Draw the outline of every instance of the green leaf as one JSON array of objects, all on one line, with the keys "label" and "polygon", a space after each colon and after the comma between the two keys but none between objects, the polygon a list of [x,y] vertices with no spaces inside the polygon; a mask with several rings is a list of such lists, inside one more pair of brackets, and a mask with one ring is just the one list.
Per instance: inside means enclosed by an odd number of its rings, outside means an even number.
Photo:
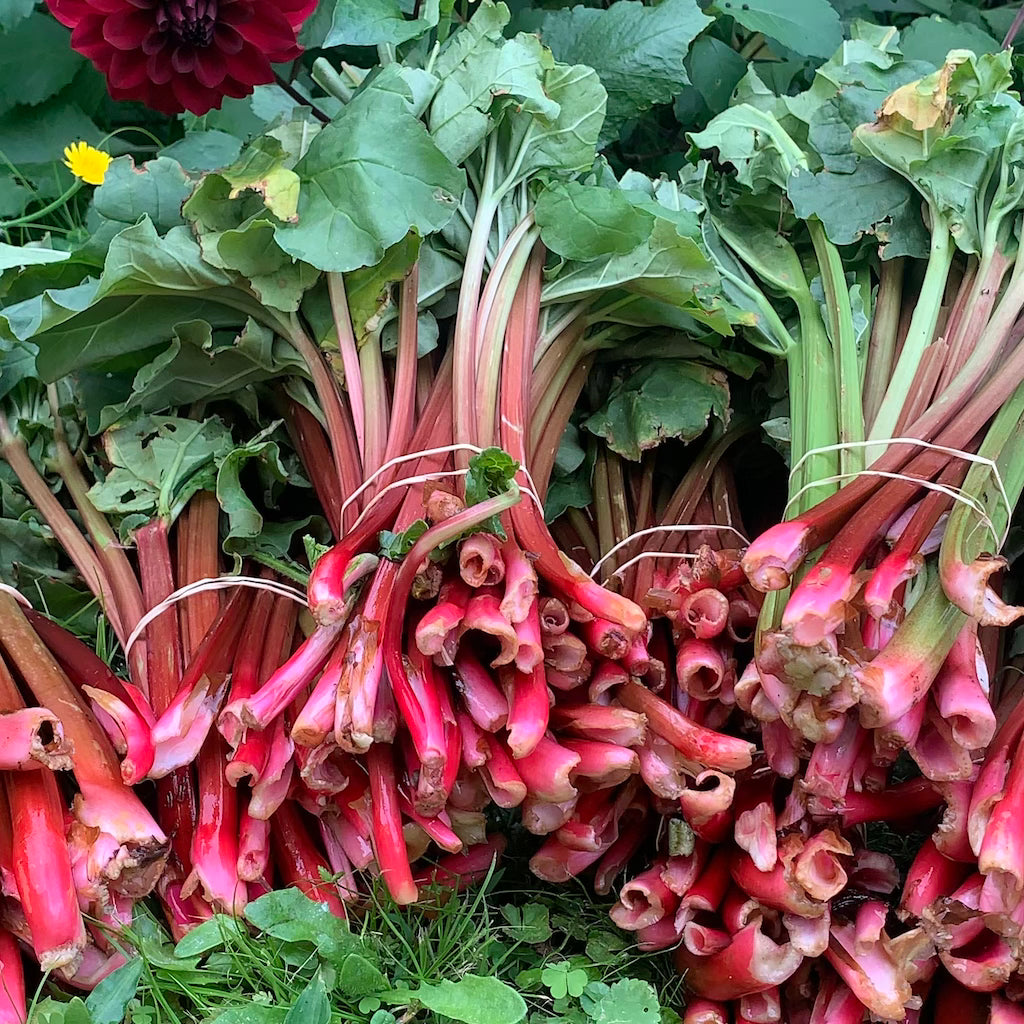
[{"label": "green leaf", "polygon": [[94,485],[88,492],[93,503],[101,512],[123,515],[140,512],[172,521],[196,491],[213,489],[217,461],[225,457],[233,446],[229,431],[216,416],[197,421],[161,416],[142,416],[126,425],[107,432],[104,438],[105,453],[112,468],[104,480]]},{"label": "green leaf", "polygon": [[615,383],[605,404],[585,421],[584,426],[592,433],[604,438],[612,450],[630,460],[639,461],[642,454],[669,438],[691,441],[700,436],[707,427],[712,415],[725,424],[729,418],[729,386],[724,372],[687,361],[667,359],[642,366]]},{"label": "green leaf", "polygon": [[938,16],[927,18],[916,18],[901,32],[899,41],[900,49],[906,59],[926,61],[935,66],[942,66],[950,50],[963,49],[970,50],[977,54],[986,53],[997,53],[1001,47],[1000,42],[991,35],[975,25],[968,22],[951,21]]},{"label": "green leaf", "polygon": [[188,959],[222,948],[233,938],[244,936],[244,931],[235,919],[225,915],[217,914],[198,925],[188,933],[175,945],[174,954],[181,959]]},{"label": "green leaf", "polygon": [[161,234],[182,223],[181,206],[192,191],[193,183],[179,163],[170,157],[162,156],[136,167],[131,156],[123,156],[112,161],[102,184],[94,192],[93,200],[96,211],[104,217],[125,225],[135,225],[144,215],[150,219],[156,232]]},{"label": "green leaf", "polygon": [[127,394],[119,401],[104,408],[95,423],[90,422],[90,432],[104,430],[134,408],[149,413],[159,413],[218,397],[233,396],[256,383],[275,380],[290,374],[304,372],[304,364],[291,345],[263,326],[249,319],[240,333],[218,331],[215,337],[207,321],[182,322],[174,326],[171,342],[164,351],[138,370]]},{"label": "green leaf", "polygon": [[158,235],[153,222],[145,216],[139,223],[118,233],[111,242],[99,284],[97,298],[115,295],[137,295],[200,291],[234,284],[233,277],[203,260],[200,249],[185,226],[172,227],[163,238]]},{"label": "green leaf", "polygon": [[386,321],[397,315],[397,307],[393,297],[393,284],[402,281],[418,257],[422,239],[412,231],[403,240],[388,248],[381,261],[374,266],[354,271],[346,277],[345,284],[352,324],[357,343],[361,345],[371,335],[378,334]]},{"label": "green leaf", "polygon": [[73,371],[105,363],[119,356],[144,350],[172,338],[178,326],[190,321],[204,320],[212,327],[237,327],[242,315],[224,306],[193,296],[122,296],[97,303],[79,315],[36,336],[39,347],[37,366],[40,377],[46,381],[54,381]]},{"label": "green leaf", "polygon": [[[0,34],[0,67],[5,87],[0,92],[0,114],[4,114],[19,104],[36,105],[54,95],[70,83],[83,64],[83,58],[69,47],[66,29],[52,18],[42,13],[34,13]],[[72,142],[74,138],[68,138],[65,144]]]},{"label": "green leaf", "polygon": [[527,1006],[521,995],[514,989],[494,976],[484,977],[466,973],[457,981],[443,980],[434,985],[424,983],[415,989],[397,990],[382,997],[388,1003],[400,1005],[415,1001],[438,1015],[467,1024],[517,1024],[526,1016]]},{"label": "green leaf", "polygon": [[35,0],[0,0],[0,30],[7,32],[23,20],[31,15],[35,8]]},{"label": "green leaf", "polygon": [[135,995],[142,976],[144,964],[141,958],[134,957],[97,984],[86,1000],[86,1005],[92,1017],[93,1024],[121,1024],[125,1017],[127,1006]]},{"label": "green leaf", "polygon": [[298,219],[297,208],[300,189],[299,177],[288,165],[291,161],[279,139],[268,135],[257,139],[245,149],[236,162],[217,173],[232,187],[227,198],[233,199],[245,192],[253,191],[263,198],[264,205],[278,220],[295,223]]},{"label": "green leaf", "polygon": [[344,921],[334,916],[324,904],[311,900],[296,888],[286,888],[269,893],[248,904],[244,916],[254,926],[274,938],[287,942],[311,943],[324,960],[337,964],[354,952],[372,961],[375,957],[371,947],[358,936],[353,935]]},{"label": "green leaf", "polygon": [[464,174],[440,152],[420,120],[406,111],[397,95],[379,90],[368,90],[356,96],[339,117],[314,138],[307,153],[295,168],[302,182],[297,224],[277,226],[277,244],[292,255],[326,271],[350,271],[379,262],[386,250],[415,229],[422,237],[444,226],[453,216],[465,185]]},{"label": "green leaf", "polygon": [[206,1024],[284,1024],[288,1013],[284,1008],[261,1005],[253,1003],[243,1007],[234,1007],[207,1018]]},{"label": "green leaf", "polygon": [[656,1024],[660,1019],[660,1007],[656,992],[648,982],[633,978],[625,978],[614,983],[603,997],[599,999],[591,1016],[594,1024]]},{"label": "green leaf", "polygon": [[528,903],[520,907],[510,903],[500,909],[507,924],[501,929],[514,940],[530,944],[546,943],[553,933],[549,921],[549,909],[541,903]]},{"label": "green leaf", "polygon": [[[470,507],[488,499],[505,493],[512,485],[520,464],[499,447],[490,447],[471,457],[465,481],[465,494],[466,506]],[[493,533],[502,540],[506,540],[499,516],[492,516],[475,529],[480,532]]]},{"label": "green leaf", "polygon": [[619,288],[663,302],[682,310],[723,334],[731,333],[727,318],[720,308],[720,280],[717,272],[693,238],[680,235],[674,222],[657,216],[649,240],[630,252],[587,262],[570,262],[544,289],[544,302],[576,301],[607,289]]},{"label": "green leaf", "polygon": [[579,6],[551,12],[544,17],[541,30],[542,39],[560,62],[587,65],[595,70],[608,93],[608,110],[603,139],[616,138],[625,122],[636,117],[655,104],[669,102],[689,82],[683,63],[691,42],[713,20],[702,13],[695,0],[667,0],[650,8],[635,0],[619,0],[605,10]]},{"label": "green leaf", "polygon": [[264,518],[255,505],[245,492],[241,482],[241,473],[248,463],[255,461],[266,479],[283,485],[288,479],[288,472],[282,461],[280,449],[276,441],[263,439],[278,425],[273,423],[257,438],[245,445],[234,448],[220,462],[216,479],[216,494],[221,507],[228,516],[228,532],[223,543],[224,550],[229,553],[235,550],[239,542],[246,542],[259,536],[264,526]]},{"label": "green leaf", "polygon": [[330,48],[338,46],[375,46],[379,44],[398,44],[416,38],[438,23],[438,0],[424,4],[428,16],[415,19],[405,19],[399,0],[328,0],[320,5],[303,28],[300,41],[308,48]]},{"label": "green leaf", "polygon": [[331,1017],[331,1007],[326,988],[321,973],[318,971],[300,994],[285,1017],[284,1024],[329,1024]]},{"label": "green leaf", "polygon": [[511,102],[515,110],[538,116],[547,121],[555,119],[559,112],[559,105],[544,92],[544,76],[554,61],[535,36],[521,34],[512,39],[493,42],[485,38],[466,56],[465,60],[443,77],[430,108],[428,126],[439,148],[455,163],[461,163],[478,147],[492,127],[491,109],[497,99],[501,111]]},{"label": "green leaf", "polygon": [[168,157],[178,162],[187,171],[195,173],[216,170],[227,166],[237,159],[240,153],[242,144],[240,138],[226,132],[215,130],[187,132],[185,137],[160,151],[160,155]]},{"label": "green leaf", "polygon": [[344,959],[338,972],[337,989],[351,999],[359,999],[387,990],[390,986],[388,981],[377,965],[358,953],[352,953]]},{"label": "green leaf", "polygon": [[254,218],[238,228],[202,236],[201,241],[202,250],[208,262],[227,270],[234,270],[248,278],[253,291],[264,305],[285,312],[297,311],[303,294],[319,279],[319,271],[307,263],[295,260],[281,249],[276,240],[275,225],[268,219]]},{"label": "green leaf", "polygon": [[93,1019],[86,1005],[77,995],[68,1002],[58,1002],[50,998],[44,1000],[35,1007],[33,1018],[33,1024],[94,1024]]},{"label": "green leaf", "polygon": [[597,74],[592,68],[582,65],[556,64],[545,73],[544,92],[558,104],[559,111],[554,119],[511,117],[506,120],[509,135],[508,152],[520,154],[519,181],[544,168],[568,175],[589,170],[593,164],[606,115],[608,95]]},{"label": "green leaf", "polygon": [[712,114],[717,114],[728,105],[730,97],[747,70],[747,63],[732,47],[710,35],[700,37],[694,42],[689,55],[690,76],[696,89]]},{"label": "green leaf", "polygon": [[70,253],[36,246],[13,246],[6,243],[0,242],[0,271],[34,265],[62,262],[70,258]]},{"label": "green leaf", "polygon": [[626,254],[643,243],[650,235],[655,220],[652,215],[630,203],[621,191],[574,182],[554,182],[540,193],[534,211],[544,245],[564,258],[587,261],[611,254]]},{"label": "green leaf", "polygon": [[429,525],[424,519],[417,519],[406,530],[399,532],[384,530],[379,533],[378,540],[381,558],[382,557],[394,562],[400,562],[408,553],[417,540],[427,531]]},{"label": "green leaf", "polygon": [[837,245],[853,244],[865,235],[874,235],[882,244],[882,256],[887,259],[899,256],[927,257],[928,237],[921,215],[921,198],[906,182],[888,168],[874,161],[861,160],[852,174],[837,174],[824,171],[814,174],[800,167],[789,179],[787,193],[797,215],[803,220],[815,215],[822,221],[829,239]]},{"label": "green leaf", "polygon": [[830,57],[842,42],[842,29],[838,13],[827,0],[800,0],[797,5],[788,0],[716,0],[716,6],[725,15],[731,17],[750,32],[759,32],[780,42],[787,48],[805,56]]}]

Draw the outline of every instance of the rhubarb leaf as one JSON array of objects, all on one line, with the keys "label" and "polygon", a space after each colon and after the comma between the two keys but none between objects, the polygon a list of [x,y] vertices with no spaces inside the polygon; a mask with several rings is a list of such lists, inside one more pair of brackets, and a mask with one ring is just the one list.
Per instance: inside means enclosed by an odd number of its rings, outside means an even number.
[{"label": "rhubarb leaf", "polygon": [[970,50],[977,54],[998,52],[1001,48],[1000,42],[977,26],[967,22],[951,21],[937,15],[929,18],[916,18],[900,33],[899,46],[906,59],[925,61],[936,66],[942,65],[951,50],[960,49]]},{"label": "rhubarb leaf", "polygon": [[611,254],[625,254],[642,244],[650,235],[654,221],[653,215],[631,204],[621,191],[574,182],[553,182],[538,197],[534,213],[544,244],[552,251],[568,259],[587,261]]},{"label": "rhubarb leaf", "polygon": [[3,69],[5,87],[0,92],[0,114],[6,113],[19,104],[34,106],[56,94],[70,84],[83,64],[81,56],[68,46],[66,30],[53,19],[40,12],[33,14],[6,32],[0,32],[0,65]]},{"label": "rhubarb leaf", "polygon": [[669,102],[689,81],[683,63],[692,41],[713,20],[700,10],[695,0],[667,0],[650,8],[635,0],[619,0],[605,10],[579,6],[551,12],[544,17],[541,27],[541,37],[560,62],[585,65],[594,69],[608,93],[608,111],[602,137],[606,141],[616,138],[626,123],[656,104]]},{"label": "rhubarb leaf", "polygon": [[268,437],[280,423],[273,423],[263,430],[258,437],[246,444],[234,448],[219,461],[216,479],[216,492],[219,504],[228,517],[228,531],[223,542],[224,552],[231,554],[247,548],[253,540],[259,537],[264,528],[264,518],[246,492],[241,480],[243,470],[250,474],[254,463],[264,490],[262,507],[274,507],[278,493],[289,480],[295,477],[284,464],[279,444]]},{"label": "rhubarb leaf", "polygon": [[277,243],[286,252],[324,271],[349,271],[378,263],[387,249],[415,229],[422,237],[443,227],[455,213],[465,185],[465,174],[443,154],[418,118],[409,113],[398,93],[373,88],[360,93],[344,109],[341,115],[319,132],[295,169],[301,181],[297,223],[276,226]]},{"label": "rhubarb leaf", "polygon": [[422,5],[426,16],[414,19],[405,18],[399,0],[329,0],[319,5],[303,28],[300,41],[307,48],[327,48],[339,46],[375,46],[379,44],[399,44],[415,38],[438,23],[438,0]]},{"label": "rhubarb leaf", "polygon": [[[196,402],[221,397],[242,398],[245,391],[258,383],[278,380],[288,375],[305,372],[305,366],[293,347],[264,326],[249,319],[240,333],[230,330],[213,331],[208,321],[189,321],[174,325],[170,345],[138,370],[128,385],[113,401],[91,402],[86,382],[92,381],[92,374],[79,374],[83,387],[90,432],[97,433],[106,429],[135,409],[148,413],[160,413]],[[109,381],[110,374],[100,372],[99,376]]]},{"label": "rhubarb leaf", "polygon": [[441,151],[455,163],[461,163],[479,146],[509,103],[515,111],[553,121],[559,113],[559,104],[547,95],[544,88],[545,74],[555,63],[536,36],[521,34],[509,40],[482,38],[466,55],[464,60],[444,75],[430,108],[428,123],[431,134]]},{"label": "rhubarb leaf", "polygon": [[822,222],[829,239],[837,245],[853,244],[865,235],[874,235],[881,244],[881,255],[886,259],[902,256],[927,257],[928,238],[921,216],[921,198],[906,182],[888,168],[874,161],[860,160],[852,174],[843,174],[824,171],[815,174],[803,168],[797,169],[788,181],[787,194],[798,217],[804,220],[816,215]]},{"label": "rhubarb leaf", "polygon": [[508,152],[521,156],[516,177],[521,181],[540,170],[548,169],[562,173],[575,173],[589,170],[593,165],[602,127],[606,117],[607,93],[594,69],[583,65],[556,64],[546,72],[543,85],[545,94],[558,104],[559,110],[555,119],[508,117],[500,130],[507,131],[507,142],[502,141]]},{"label": "rhubarb leaf", "polygon": [[144,964],[141,958],[134,957],[100,982],[96,986],[86,999],[86,1005],[92,1017],[93,1024],[120,1024],[124,1019],[129,1002],[135,997],[142,976]]},{"label": "rhubarb leaf", "polygon": [[[489,447],[471,458],[465,480],[465,496],[467,508],[489,499],[506,493],[513,484],[515,476],[521,465],[499,447]],[[491,517],[476,527],[476,531],[494,534],[504,541],[506,536],[500,522],[500,515]]]},{"label": "rhubarb leaf", "polygon": [[137,167],[131,156],[123,156],[112,161],[100,186],[94,191],[93,204],[98,214],[123,226],[134,225],[144,216],[150,219],[156,231],[161,234],[182,223],[182,205],[192,192],[194,184],[177,161],[167,156],[160,156]]},{"label": "rhubarb leaf", "polygon": [[838,14],[828,0],[801,0],[796,5],[790,0],[716,0],[714,7],[722,14],[733,19],[751,33],[758,32],[782,43],[784,47],[804,56],[830,57],[843,41],[842,28]]},{"label": "rhubarb leaf", "polygon": [[484,977],[466,973],[458,981],[443,980],[434,985],[424,983],[413,989],[398,989],[380,997],[390,1005],[403,1005],[414,1002],[439,1015],[466,1024],[517,1024],[526,1017],[527,1006],[523,998],[515,989],[493,976]]},{"label": "rhubarb leaf", "polygon": [[423,519],[417,519],[406,530],[399,532],[385,530],[380,532],[378,539],[380,556],[394,562],[400,562],[408,553],[416,542],[429,528],[429,524]]},{"label": "rhubarb leaf", "polygon": [[729,389],[726,376],[722,371],[686,361],[666,359],[622,373],[613,385],[606,403],[585,421],[584,426],[592,433],[604,438],[612,450],[630,460],[639,461],[643,452],[655,447],[670,437],[690,442],[702,434],[713,416],[725,424],[729,419]]},{"label": "rhubarb leaf", "polygon": [[70,258],[70,253],[38,246],[14,246],[0,242],[0,271],[34,265],[62,262]]},{"label": "rhubarb leaf", "polygon": [[218,417],[210,417],[197,421],[164,416],[141,416],[136,420],[107,432],[104,436],[105,453],[112,468],[104,480],[95,484],[89,492],[92,502],[100,511],[119,515],[142,514],[147,518],[158,515],[169,522],[173,521],[196,491],[213,489],[216,476],[216,463],[230,452],[234,446],[228,429]]},{"label": "rhubarb leaf", "polygon": [[284,1024],[329,1024],[331,1017],[331,1005],[321,972],[318,971],[300,994],[288,1012],[284,1020]]},{"label": "rhubarb leaf", "polygon": [[595,293],[616,287],[661,301],[683,311],[722,334],[731,334],[728,318],[721,308],[720,280],[717,272],[694,239],[680,234],[676,224],[666,218],[656,216],[650,236],[645,242],[627,253],[615,254],[589,261],[571,261],[544,287],[544,302],[578,301]]}]

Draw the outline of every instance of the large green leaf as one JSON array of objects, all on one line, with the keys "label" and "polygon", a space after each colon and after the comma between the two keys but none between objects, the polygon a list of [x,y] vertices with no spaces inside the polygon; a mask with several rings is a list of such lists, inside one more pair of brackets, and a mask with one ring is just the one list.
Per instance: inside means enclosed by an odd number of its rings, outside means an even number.
[{"label": "large green leaf", "polygon": [[379,332],[385,321],[391,319],[396,313],[392,286],[403,279],[416,260],[421,246],[421,239],[414,233],[410,233],[407,237],[389,248],[380,262],[374,266],[354,271],[346,277],[345,284],[353,329],[358,345],[371,335]]},{"label": "large green leaf", "polygon": [[303,27],[301,41],[306,47],[327,48],[339,46],[375,46],[379,44],[398,44],[415,38],[438,23],[438,0],[429,0],[424,5],[424,16],[414,19],[405,18],[400,0],[327,0],[317,5],[316,11]]},{"label": "large green leaf", "polygon": [[512,39],[493,42],[485,38],[441,82],[430,108],[428,126],[439,148],[455,163],[460,163],[480,145],[492,126],[491,110],[496,100],[502,109],[511,101],[516,110],[537,115],[550,122],[559,112],[559,105],[547,95],[544,88],[545,73],[555,63],[535,36],[522,34]]},{"label": "large green leaf", "polygon": [[0,271],[35,265],[63,262],[69,258],[70,253],[38,246],[13,246],[6,243],[0,242]]},{"label": "large green leaf", "polygon": [[276,229],[277,243],[288,253],[324,271],[348,271],[379,262],[386,249],[414,230],[424,236],[442,228],[453,216],[465,186],[465,175],[439,150],[420,120],[407,111],[397,94],[371,89],[357,96],[337,119],[318,134],[295,169],[302,181],[297,224],[280,224]]},{"label": "large green leaf", "polygon": [[228,165],[238,158],[241,148],[241,140],[234,135],[222,131],[212,130],[189,132],[183,138],[160,151],[161,155],[176,160],[188,171],[194,172],[213,171]]},{"label": "large green leaf", "polygon": [[135,995],[142,976],[144,965],[141,958],[134,957],[97,984],[86,1000],[86,1004],[92,1016],[93,1024],[120,1024],[124,1020],[128,1004]]},{"label": "large green leaf", "polygon": [[815,174],[799,168],[789,180],[787,194],[798,217],[805,219],[815,215],[822,221],[829,239],[837,245],[852,244],[865,235],[874,235],[881,242],[884,259],[899,256],[927,257],[928,237],[921,215],[921,199],[908,183],[888,168],[873,161],[861,160],[851,174],[838,174],[825,171]]},{"label": "large green leaf", "polygon": [[997,53],[1001,47],[1000,42],[991,35],[969,22],[951,21],[938,16],[927,18],[916,18],[900,33],[900,49],[907,59],[926,61],[936,66],[942,65],[949,51],[956,49],[969,49],[976,53]]},{"label": "large green leaf", "polygon": [[[0,34],[0,73],[3,86],[0,90],[0,115],[19,104],[36,105],[54,95],[70,83],[84,62],[82,57],[69,47],[66,29],[53,19],[41,13],[35,13]],[[69,137],[67,144],[75,140]]]},{"label": "large green leaf", "polygon": [[177,161],[167,156],[162,156],[136,167],[130,155],[113,160],[102,183],[94,193],[93,200],[96,211],[103,217],[127,225],[134,225],[144,216],[149,218],[157,232],[161,234],[182,223],[182,204],[192,191],[193,183]]},{"label": "large green leaf", "polygon": [[92,502],[100,511],[120,515],[143,513],[148,517],[158,515],[171,522],[197,491],[212,489],[216,475],[216,465],[234,448],[230,432],[219,418],[211,417],[198,421],[162,416],[142,416],[121,427],[109,431],[103,436],[105,453],[112,468],[104,480],[94,485],[89,492]]},{"label": "large green leaf", "polygon": [[551,12],[544,17],[540,35],[559,61],[571,64],[583,64],[595,69],[608,93],[608,111],[604,138],[615,138],[624,124],[656,104],[669,102],[689,82],[683,63],[692,40],[713,20],[702,13],[695,0],[666,0],[656,6],[646,6],[636,0],[619,0],[605,10],[581,6]]},{"label": "large green leaf", "polygon": [[585,421],[585,428],[604,439],[612,450],[626,458],[638,461],[644,452],[671,438],[689,441],[699,437],[707,427],[712,414],[724,423],[729,419],[729,389],[725,374],[721,371],[687,361],[666,359],[641,366],[618,380],[603,407]]},{"label": "large green leaf", "polygon": [[519,180],[540,170],[547,169],[562,173],[572,173],[589,170],[593,164],[597,146],[606,115],[607,92],[593,69],[583,65],[556,64],[545,75],[544,92],[560,106],[558,114],[553,120],[508,118],[509,152],[523,155],[518,167]]},{"label": "large green leaf", "polygon": [[541,238],[549,249],[565,258],[586,261],[613,254],[625,254],[647,241],[655,221],[651,214],[633,205],[621,191],[574,182],[554,182],[539,195],[535,208],[535,219],[541,230]]},{"label": "large green leaf", "polygon": [[244,316],[229,307],[208,301],[199,296],[185,294],[178,296],[123,296],[102,300],[73,318],[64,317],[62,322],[34,338],[39,348],[37,366],[41,379],[54,381],[78,369],[102,364],[119,356],[144,350],[172,338],[176,325],[202,319],[215,328],[231,328],[243,323]]},{"label": "large green leaf", "polygon": [[137,224],[122,231],[111,240],[96,298],[119,295],[166,294],[177,292],[194,292],[233,285],[235,278],[203,260],[199,245],[194,241],[188,228],[181,226],[171,228],[163,238],[159,236],[151,220],[147,216]]},{"label": "large green leaf", "polygon": [[679,307],[724,334],[731,333],[727,320],[719,307],[719,276],[694,239],[680,235],[672,221],[657,217],[649,239],[629,252],[586,262],[571,261],[544,289],[544,301],[575,301],[611,288],[620,288]]},{"label": "large green leaf", "polygon": [[249,319],[241,333],[219,332],[215,338],[207,321],[184,322],[174,325],[172,338],[167,348],[137,372],[127,392],[118,396],[116,403],[102,407],[98,420],[90,425],[92,432],[104,430],[134,408],[149,413],[162,413],[197,402],[222,397],[238,397],[243,390],[257,383],[276,380],[291,374],[305,372],[304,363],[289,343],[276,337],[269,329]]},{"label": "large green leaf", "polygon": [[828,0],[716,0],[715,6],[723,14],[731,17],[750,32],[758,32],[777,40],[789,49],[806,56],[829,57],[842,42],[842,29],[838,13]]}]

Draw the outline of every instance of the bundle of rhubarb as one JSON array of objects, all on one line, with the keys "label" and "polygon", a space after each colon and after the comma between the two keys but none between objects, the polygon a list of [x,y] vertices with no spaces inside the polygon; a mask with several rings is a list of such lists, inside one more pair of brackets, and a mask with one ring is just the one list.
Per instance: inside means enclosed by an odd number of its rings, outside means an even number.
[{"label": "bundle of rhubarb", "polygon": [[[471,19],[364,70],[317,59],[314,91],[284,93],[227,166],[177,157],[213,144],[205,125],[143,166],[121,157],[94,196],[101,225],[88,252],[60,267],[27,266],[0,321],[15,358],[0,420],[1,494],[93,597],[116,644],[82,643],[55,621],[0,593],[0,649],[8,674],[10,856],[3,924],[48,966],[86,987],[122,963],[109,935],[153,889],[175,936],[275,885],[296,886],[340,915],[358,913],[376,886],[408,905],[429,885],[464,885],[490,870],[516,808],[535,875],[554,883],[585,875],[644,950],[673,949],[691,994],[684,1021],[1020,1020],[1024,850],[1013,827],[1024,776],[1024,715],[1002,663],[1002,632],[1022,611],[1000,597],[1001,550],[1024,480],[1016,447],[1024,422],[1024,295],[1018,250],[1024,108],[1011,90],[1010,57],[952,52],[941,66],[901,58],[896,31],[860,24],[802,94],[779,97],[750,69],[674,180],[614,172],[598,153],[609,96],[591,67],[557,60],[536,35],[507,33],[508,9],[482,1]],[[883,823],[922,839],[902,864],[879,844]],[[785,457],[790,471],[785,509],[761,483]],[[65,907],[43,915],[36,896],[59,870]],[[17,958],[9,935],[2,958],[18,1003]]]}]

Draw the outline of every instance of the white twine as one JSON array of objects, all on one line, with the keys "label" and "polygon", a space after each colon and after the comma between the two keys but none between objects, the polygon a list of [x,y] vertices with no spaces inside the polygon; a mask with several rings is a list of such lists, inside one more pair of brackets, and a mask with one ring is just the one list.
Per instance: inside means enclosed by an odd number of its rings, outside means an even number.
[{"label": "white twine", "polygon": [[[422,450],[398,456],[386,462],[366,479],[342,504],[340,512],[343,516],[349,505],[353,502],[380,476],[388,470],[406,462],[433,455],[453,453],[457,451],[469,451],[479,455],[484,449],[468,443],[458,443],[439,447]],[[411,478],[404,478],[395,483],[410,482],[417,482]],[[393,484],[380,493],[385,493],[396,485]],[[378,495],[373,500],[377,500]]]},{"label": "white twine", "polygon": [[[390,491],[417,483],[423,483],[447,478],[462,477],[468,474],[468,468],[463,469],[443,470],[401,478],[386,486],[374,495],[359,515],[352,529],[356,528],[372,507]],[[407,454],[388,461],[354,492],[342,507],[343,514],[347,504],[353,500],[378,476],[386,469],[400,463],[433,455],[452,453],[458,451],[469,451],[479,455],[485,450],[469,443],[459,443]],[[543,505],[536,492],[536,487],[528,470],[521,465],[516,474],[522,473],[528,482],[528,488],[519,484],[520,493],[530,496],[543,516],[544,510]]]},{"label": "white twine", "polygon": [[627,561],[612,572],[602,578],[601,583],[605,583],[612,578],[621,576],[631,566],[643,560],[663,558],[681,560],[692,560],[697,558],[697,554],[689,553],[654,551],[646,551],[640,553]]},{"label": "white twine", "polygon": [[[715,524],[671,524],[644,529],[631,534],[615,545],[595,563],[589,575],[593,579],[602,565],[623,548],[640,538],[659,533],[679,533],[709,531],[729,531],[736,535],[745,546],[749,546],[750,542],[742,533],[732,526]],[[678,557],[679,553],[655,551],[642,553],[651,557]],[[605,580],[620,574],[625,567],[634,563],[637,559],[632,559],[604,578]]]},{"label": "white twine", "polygon": [[[999,541],[999,549],[1005,544],[1008,537],[1013,510],[1002,477],[994,460],[977,454],[911,437],[892,437],[865,441],[854,441],[842,442],[808,450],[792,467],[789,477],[790,481],[805,462],[817,455],[852,448],[862,448],[879,444],[906,444],[942,452],[972,463],[987,466],[997,486],[1001,500],[1008,513],[1007,524]],[[979,502],[959,488],[952,488],[942,484],[899,473],[876,470],[868,468],[854,472],[842,473],[812,481],[805,485],[788,500],[783,513],[786,517],[794,502],[812,488],[863,476],[872,476],[906,481],[926,489],[938,492],[966,505],[973,510],[995,538],[999,538],[993,522]]]},{"label": "white twine", "polygon": [[150,623],[176,603],[202,592],[242,587],[266,590],[279,596],[291,599],[305,606],[307,602],[306,593],[292,586],[276,581],[239,575],[228,575],[195,581],[180,588],[156,605],[141,618],[124,645],[124,652],[126,656]]}]

